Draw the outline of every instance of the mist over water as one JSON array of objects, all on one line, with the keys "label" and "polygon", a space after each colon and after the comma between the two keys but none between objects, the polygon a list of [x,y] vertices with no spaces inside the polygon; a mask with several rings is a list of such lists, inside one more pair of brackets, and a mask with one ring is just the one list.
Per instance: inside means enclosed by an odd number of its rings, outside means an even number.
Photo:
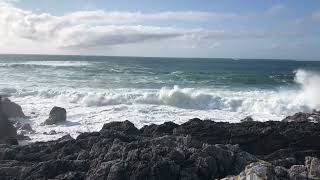
[{"label": "mist over water", "polygon": [[[274,120],[280,120],[286,116],[301,111],[306,112],[320,108],[320,62],[312,62],[253,60],[209,59],[142,58],[110,57],[58,56],[5,55],[0,55],[0,93],[10,98],[21,105],[30,119],[22,120],[30,123],[39,134],[31,135],[32,141],[55,139],[69,132],[74,136],[85,131],[98,131],[105,122],[129,120],[135,123],[139,127],[148,124],[154,123],[158,124],[167,121],[182,123],[194,117],[219,121],[237,122],[248,115],[259,121]],[[47,117],[50,110],[54,106],[60,106],[67,109],[69,122],[65,124],[49,126],[39,126]],[[43,135],[51,130],[57,131],[58,135]]]}]

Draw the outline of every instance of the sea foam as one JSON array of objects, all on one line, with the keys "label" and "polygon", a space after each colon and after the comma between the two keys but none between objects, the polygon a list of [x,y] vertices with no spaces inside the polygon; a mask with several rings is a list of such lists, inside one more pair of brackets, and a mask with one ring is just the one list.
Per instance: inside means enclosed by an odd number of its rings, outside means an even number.
[{"label": "sea foam", "polygon": [[302,70],[301,69],[296,71],[295,81],[301,86],[301,90],[299,94],[298,93],[299,98],[300,98],[306,102],[304,103],[312,108],[317,109],[319,109],[320,107],[320,73],[310,71]]},{"label": "sea foam", "polygon": [[91,89],[75,91],[68,89],[63,90],[59,89],[45,89],[32,91],[12,89],[2,89],[2,92],[6,92],[14,97],[35,96],[46,99],[56,99],[54,100],[90,107],[120,105],[132,105],[136,104],[153,105],[161,105],[170,106],[183,109],[209,110],[211,109],[229,111],[238,111],[250,113],[261,112],[273,114],[288,114],[300,111],[310,111],[319,108],[320,104],[320,75],[314,72],[302,70],[297,70],[295,80],[300,87],[299,89],[262,90],[249,90],[235,91],[224,89],[210,89],[182,88],[178,86],[171,87],[164,87],[158,90],[154,89],[102,89],[94,91]]},{"label": "sea foam", "polygon": [[[143,89],[127,88],[113,89],[79,88],[75,90],[68,88],[15,88],[6,88],[0,89],[1,94],[9,96],[11,99],[21,105],[26,114],[32,118],[28,121],[38,133],[31,136],[32,141],[39,141],[55,139],[69,132],[74,137],[81,132],[90,131],[98,131],[104,123],[112,121],[130,120],[138,127],[152,123],[158,124],[167,121],[172,121],[178,123],[182,123],[191,118],[198,117],[204,119],[211,119],[217,121],[237,122],[241,119],[247,116],[251,116],[256,120],[262,121],[271,120],[280,120],[287,116],[300,111],[304,112],[308,112],[319,107],[320,77],[319,73],[297,69],[295,79],[298,87],[294,88],[257,90],[237,90],[217,88],[184,88],[179,86],[167,87],[163,87],[159,89]],[[65,124],[54,126],[41,126],[41,124],[48,116],[48,114],[53,106],[60,106],[66,108],[68,113],[68,120],[69,124]],[[50,136],[42,134],[51,130],[55,130],[59,134]]]}]

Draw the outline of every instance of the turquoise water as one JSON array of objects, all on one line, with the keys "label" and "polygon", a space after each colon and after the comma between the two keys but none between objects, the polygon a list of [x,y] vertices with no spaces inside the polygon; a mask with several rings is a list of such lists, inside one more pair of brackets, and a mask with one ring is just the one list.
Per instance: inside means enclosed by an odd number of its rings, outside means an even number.
[{"label": "turquoise water", "polygon": [[[0,94],[9,97],[21,105],[30,119],[25,120],[33,125],[34,129],[39,133],[31,136],[33,141],[53,139],[70,132],[74,136],[81,132],[99,130],[105,122],[120,120],[129,120],[133,122],[139,127],[152,123],[162,123],[166,121],[173,121],[177,123],[182,123],[193,117],[206,118],[218,121],[236,122],[247,116],[251,116],[257,120],[280,120],[284,117],[299,111],[311,111],[320,107],[320,62],[302,61],[268,60],[257,59],[252,60],[177,58],[100,57],[96,56],[62,56],[28,55],[0,55]],[[61,106],[66,108],[68,112],[68,120],[71,124],[44,127],[39,125],[47,118],[49,110],[54,106]],[[50,130],[56,130],[59,134],[52,136],[41,134]]]},{"label": "turquoise water", "polygon": [[4,77],[2,83],[5,85],[8,80],[12,80],[16,83],[30,82],[29,85],[38,86],[50,86],[50,84],[57,86],[104,88],[158,88],[177,85],[185,87],[244,88],[276,88],[294,84],[295,71],[300,69],[317,71],[320,70],[320,62],[289,61],[279,60],[256,60],[208,59],[159,58],[112,57],[76,56],[45,56],[23,55],[0,55],[0,64],[1,76]]}]

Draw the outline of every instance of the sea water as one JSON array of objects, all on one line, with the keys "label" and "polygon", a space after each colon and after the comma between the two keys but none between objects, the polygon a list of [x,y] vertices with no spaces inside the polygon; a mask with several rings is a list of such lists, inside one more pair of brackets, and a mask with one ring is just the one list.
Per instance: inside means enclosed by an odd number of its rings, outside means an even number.
[{"label": "sea water", "polygon": [[[237,60],[229,59],[174,58],[126,57],[70,56],[23,55],[0,55],[0,94],[8,97],[15,102],[21,105],[26,115],[31,118],[18,120],[30,124],[37,133],[29,135],[33,141],[43,141],[55,139],[70,133],[74,138],[81,132],[99,131],[106,122],[130,120],[138,127],[154,123],[159,124],[168,121],[183,123],[192,118],[210,119],[216,121],[237,122],[250,115],[257,121],[280,120],[297,112],[307,112],[320,108],[320,62],[258,59],[241,59]],[[67,111],[67,123],[42,127],[41,123],[47,118],[50,111],[53,106],[65,107]],[[45,135],[52,130],[57,131],[56,135]]]}]

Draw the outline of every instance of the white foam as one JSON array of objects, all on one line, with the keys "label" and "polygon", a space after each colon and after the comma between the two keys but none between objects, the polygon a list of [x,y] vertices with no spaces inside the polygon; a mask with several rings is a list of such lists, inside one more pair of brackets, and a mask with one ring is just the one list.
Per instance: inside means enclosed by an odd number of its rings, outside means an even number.
[{"label": "white foam", "polygon": [[298,95],[300,99],[304,100],[307,105],[315,109],[319,109],[320,107],[320,74],[316,72],[301,70],[301,69],[297,71],[296,72],[295,81],[299,84],[300,84],[302,89],[300,93]]},{"label": "white foam", "polygon": [[[55,139],[67,133],[76,136],[81,132],[90,131],[99,131],[103,124],[112,121],[118,121],[129,120],[139,127],[147,124],[154,123],[158,124],[167,121],[173,121],[177,123],[182,123],[192,118],[197,117],[204,119],[212,119],[218,121],[238,122],[241,119],[250,115],[256,120],[264,121],[269,120],[281,120],[286,116],[300,111],[307,112],[319,107],[320,99],[319,94],[320,90],[319,86],[320,78],[319,74],[309,71],[297,70],[295,81],[300,85],[300,89],[262,90],[248,90],[236,91],[225,89],[184,88],[177,86],[158,89],[97,89],[93,88],[72,90],[73,89],[56,89],[52,88],[36,89],[27,88],[23,89],[15,88],[5,89],[0,89],[0,92],[6,92],[11,95],[13,100],[22,106],[27,115],[32,117],[30,122],[38,134],[30,135],[33,141],[39,141]],[[55,126],[39,126],[47,117],[50,110],[53,106],[60,106],[67,109],[69,123]],[[48,132],[53,129],[59,133],[56,135],[44,135],[43,132]]]}]

